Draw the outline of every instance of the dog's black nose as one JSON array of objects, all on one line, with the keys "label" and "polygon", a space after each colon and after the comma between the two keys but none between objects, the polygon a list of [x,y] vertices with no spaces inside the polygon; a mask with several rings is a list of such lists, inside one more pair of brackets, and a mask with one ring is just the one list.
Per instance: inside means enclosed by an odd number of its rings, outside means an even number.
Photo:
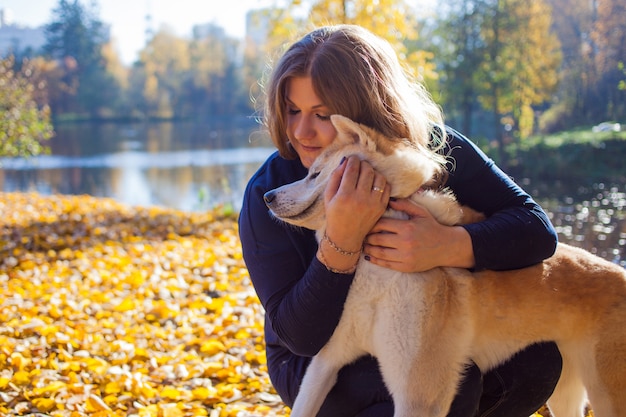
[{"label": "dog's black nose", "polygon": [[272,203],[272,202],[275,198],[275,194],[274,190],[272,190],[267,192],[266,192],[263,197],[264,200],[267,206],[268,205]]}]

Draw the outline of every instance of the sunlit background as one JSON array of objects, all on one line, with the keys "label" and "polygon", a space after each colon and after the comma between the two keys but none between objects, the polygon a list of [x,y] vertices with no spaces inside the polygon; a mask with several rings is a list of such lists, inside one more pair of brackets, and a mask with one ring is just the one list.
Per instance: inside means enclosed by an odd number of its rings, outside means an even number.
[{"label": "sunlit background", "polygon": [[[246,30],[246,15],[248,11],[265,7],[271,4],[273,0],[236,0],[230,1],[210,0],[102,0],[96,4],[100,19],[109,26],[111,36],[124,64],[131,65],[137,58],[137,54],[145,45],[150,35],[164,26],[171,28],[178,36],[190,36],[194,26],[213,23],[222,27],[228,35],[238,38],[243,38]],[[36,30],[51,20],[53,8],[58,4],[57,0],[0,0],[0,8],[4,13],[4,24],[13,24],[23,28]],[[0,42],[6,42],[7,36],[2,35]],[[44,40],[42,35],[40,39],[42,45]]]},{"label": "sunlit background", "polygon": [[[0,0],[0,52],[6,79],[7,68],[24,77],[34,90],[30,93],[48,124],[31,123],[31,137],[54,136],[46,143],[52,153],[26,159],[7,154],[7,147],[0,147],[0,190],[5,191],[34,191],[44,194],[86,194],[113,198],[132,205],[159,205],[198,212],[223,204],[238,210],[246,182],[274,148],[259,121],[263,82],[269,67],[284,48],[304,31],[325,23],[355,23],[366,27],[390,42],[409,71],[424,83],[445,112],[447,123],[470,137],[547,208],[563,239],[596,252],[623,265],[626,240],[625,199],[626,119],[626,11],[618,0],[443,0],[439,1],[367,0],[99,0]],[[14,97],[23,97],[25,92],[17,89]],[[34,149],[32,141],[21,150]]]}]

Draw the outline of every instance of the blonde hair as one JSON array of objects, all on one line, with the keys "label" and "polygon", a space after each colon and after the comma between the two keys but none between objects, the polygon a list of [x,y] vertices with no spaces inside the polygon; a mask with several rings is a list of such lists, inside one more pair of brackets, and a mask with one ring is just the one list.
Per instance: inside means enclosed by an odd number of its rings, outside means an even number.
[{"label": "blonde hair", "polygon": [[274,144],[283,158],[292,159],[298,156],[291,147],[286,133],[287,123],[286,85],[290,78],[306,76],[311,78],[315,93],[332,113],[340,114],[374,129],[391,138],[406,138],[418,145],[426,147],[439,140],[435,126],[444,124],[442,113],[422,84],[413,79],[402,67],[391,45],[386,41],[360,26],[352,25],[334,25],[315,29],[290,46],[277,63],[271,74],[266,90],[265,111],[265,121]]}]

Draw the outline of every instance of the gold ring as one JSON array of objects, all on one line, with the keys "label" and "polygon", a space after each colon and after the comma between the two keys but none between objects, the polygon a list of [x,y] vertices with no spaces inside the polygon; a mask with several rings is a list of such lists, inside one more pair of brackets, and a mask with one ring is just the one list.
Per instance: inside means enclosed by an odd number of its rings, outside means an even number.
[{"label": "gold ring", "polygon": [[384,193],[384,189],[376,186],[375,185],[372,189],[372,191],[381,192],[379,193]]}]

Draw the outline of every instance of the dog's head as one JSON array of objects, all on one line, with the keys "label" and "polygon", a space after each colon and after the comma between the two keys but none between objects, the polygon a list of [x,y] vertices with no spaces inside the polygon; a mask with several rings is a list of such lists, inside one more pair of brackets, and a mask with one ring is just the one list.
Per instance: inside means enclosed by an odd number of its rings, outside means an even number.
[{"label": "dog's head", "polygon": [[407,140],[387,138],[376,131],[340,115],[332,115],[331,120],[337,131],[336,138],[316,159],[310,168],[307,176],[300,180],[267,192],[264,196],[265,201],[274,216],[288,223],[314,230],[323,228],[325,220],[323,194],[331,174],[339,165],[343,157],[357,155],[362,160],[368,161],[377,171],[383,174],[391,188],[391,197],[403,198],[411,195],[434,176],[438,165],[425,149],[421,149]]}]

